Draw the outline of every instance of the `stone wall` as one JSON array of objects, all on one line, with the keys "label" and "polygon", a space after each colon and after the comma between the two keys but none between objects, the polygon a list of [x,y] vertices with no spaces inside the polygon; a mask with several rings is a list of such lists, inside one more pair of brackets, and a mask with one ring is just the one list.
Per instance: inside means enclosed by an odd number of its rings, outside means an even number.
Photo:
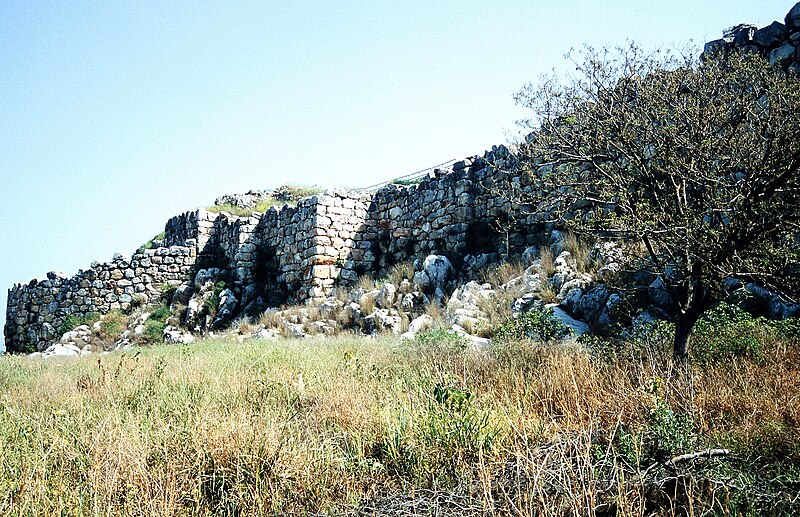
[{"label": "stone wall", "polygon": [[[536,243],[548,228],[548,214],[513,203],[507,187],[515,184],[524,191],[518,179],[503,171],[513,170],[516,159],[505,146],[496,146],[482,156],[454,163],[450,170],[437,170],[414,186],[389,185],[372,193],[333,192],[300,200],[296,207],[285,206],[244,217],[198,209],[174,217],[165,224],[165,247],[136,254],[129,260],[119,257],[107,264],[95,264],[71,278],[51,272],[47,279],[14,286],[9,293],[5,337],[8,351],[48,347],[66,317],[129,309],[132,303],[150,303],[165,285],[190,284],[199,269],[222,270],[226,284],[241,298],[240,311],[246,306],[256,308],[325,298],[335,286],[355,283],[360,275],[383,276],[393,265],[435,254],[447,256],[458,269],[467,262],[483,264]],[[746,24],[729,29],[725,38],[705,44],[705,54],[743,48],[763,54],[779,68],[800,71],[800,2],[785,17],[785,24],[776,22],[760,30]],[[246,194],[249,203],[265,193]]]},{"label": "stone wall", "polygon": [[135,254],[129,259],[117,254],[111,262],[103,263],[94,262],[88,270],[82,270],[70,278],[59,272],[49,272],[46,279],[37,279],[25,284],[16,284],[9,292],[4,334],[6,346],[9,351],[42,350],[59,338],[58,329],[70,316],[83,317],[93,313],[104,314],[113,310],[129,310],[132,306],[145,305],[159,298],[164,287],[180,285],[191,273],[196,259],[194,246],[173,246],[164,248],[150,249]]},{"label": "stone wall", "polygon": [[445,255],[457,266],[470,254],[491,254],[497,257],[507,248],[520,251],[535,238],[537,216],[527,216],[504,229],[495,224],[516,209],[498,185],[507,179],[503,169],[513,164],[514,156],[502,145],[480,156],[455,163],[451,170],[437,170],[414,186],[389,185],[372,193],[337,191],[300,200],[296,206],[273,207],[265,212],[243,217],[197,209],[171,218],[165,225],[164,247],[135,254],[130,260],[119,257],[107,264],[92,264],[92,268],[69,278],[52,272],[47,279],[16,286],[10,291],[5,334],[7,350],[44,349],[57,339],[57,329],[68,317],[130,309],[132,304],[145,304],[153,301],[165,286],[189,285],[199,269],[222,270],[225,282],[242,300],[240,310],[255,300],[259,308],[326,298],[335,286],[354,284],[360,275],[382,276],[392,265],[421,258],[433,253]]}]

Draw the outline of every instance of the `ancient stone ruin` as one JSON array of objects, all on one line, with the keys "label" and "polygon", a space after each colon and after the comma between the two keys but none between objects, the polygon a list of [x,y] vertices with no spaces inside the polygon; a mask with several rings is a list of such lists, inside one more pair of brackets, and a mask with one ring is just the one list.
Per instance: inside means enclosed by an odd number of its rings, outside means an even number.
[{"label": "ancient stone ruin", "polygon": [[[415,262],[423,269],[427,268],[427,257],[444,257],[464,282],[474,277],[474,268],[483,268],[505,256],[520,254],[554,230],[548,214],[514,204],[508,195],[508,185],[519,184],[513,173],[517,158],[502,144],[483,154],[454,163],[450,168],[433,171],[415,185],[390,184],[372,192],[331,191],[299,200],[295,206],[276,207],[244,217],[198,209],[174,217],[166,223],[163,240],[150,249],[139,250],[129,258],[118,255],[109,263],[96,263],[70,277],[58,272],[47,273],[47,278],[14,285],[9,292],[4,333],[6,348],[11,352],[44,350],[60,339],[58,330],[68,319],[144,307],[163,298],[167,292],[188,306],[185,321],[194,325],[192,293],[201,280],[224,285],[220,313],[210,326],[221,325],[241,315],[256,315],[270,307],[325,301],[336,287],[354,286],[362,275],[385,276],[394,265]],[[705,44],[705,55],[741,48],[760,53],[781,69],[800,71],[800,2],[786,15],[785,24],[777,22],[760,29],[742,24],[727,31],[724,38]],[[601,318],[602,308],[613,296],[606,290],[588,287],[593,280],[567,275],[567,258],[562,259],[557,301],[570,311],[588,320]],[[219,197],[216,203],[250,208],[273,193],[253,190],[245,195]],[[458,287],[451,297],[460,303],[477,296],[478,287]],[[797,309],[775,304],[774,315],[786,315]],[[591,294],[600,301],[590,307],[579,296]],[[429,293],[441,299],[451,293]],[[656,285],[652,293],[654,300],[660,294]]]}]

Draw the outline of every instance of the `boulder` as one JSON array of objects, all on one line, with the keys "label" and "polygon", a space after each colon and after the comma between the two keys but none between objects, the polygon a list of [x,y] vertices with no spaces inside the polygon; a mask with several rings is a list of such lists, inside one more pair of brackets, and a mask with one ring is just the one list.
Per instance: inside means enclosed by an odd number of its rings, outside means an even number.
[{"label": "boulder", "polygon": [[300,339],[307,337],[305,333],[301,324],[292,323],[287,321],[282,322],[283,331],[284,335],[289,338]]},{"label": "boulder", "polygon": [[673,302],[671,297],[661,276],[658,276],[648,287],[648,296],[651,302],[658,307],[665,310],[672,310]]},{"label": "boulder", "polygon": [[431,285],[431,281],[429,277],[426,272],[422,271],[418,271],[414,273],[413,282],[414,286],[421,291],[428,291]]},{"label": "boulder", "polygon": [[577,316],[587,321],[596,321],[598,317],[605,307],[610,295],[610,293],[606,285],[600,284],[584,293],[576,307],[576,310],[572,312]]},{"label": "boulder", "polygon": [[66,345],[58,344],[51,348],[53,349],[48,348],[49,352],[47,351],[41,355],[46,358],[55,357],[75,357],[80,355],[80,349],[79,349],[73,345]]},{"label": "boulder", "polygon": [[768,318],[781,319],[800,316],[800,305],[791,302],[782,297],[778,294],[754,283],[749,283],[744,288],[750,293],[752,300],[746,304],[748,309],[766,314]]},{"label": "boulder", "polygon": [[703,50],[703,57],[709,57],[718,54],[726,54],[730,49],[730,43],[724,39],[718,39],[705,43]]},{"label": "boulder", "polygon": [[163,332],[163,338],[165,343],[172,344],[189,344],[194,342],[195,338],[191,333],[185,332],[180,329],[171,326],[167,326]]},{"label": "boulder", "polygon": [[219,304],[217,310],[216,316],[212,325],[213,328],[220,328],[233,317],[236,308],[238,304],[238,300],[234,294],[230,289],[224,289],[219,296]]},{"label": "boulder", "polygon": [[376,309],[373,313],[365,317],[362,324],[364,331],[369,334],[390,330],[396,334],[400,334],[400,327],[401,319],[399,315],[396,311],[387,309]]},{"label": "boulder", "polygon": [[540,252],[540,247],[532,246],[525,249],[522,254],[522,259],[524,264],[532,264],[535,260],[539,258]]},{"label": "boulder", "polygon": [[440,255],[428,255],[423,262],[423,269],[429,280],[430,284],[429,288],[446,288],[450,281],[452,281],[455,275],[455,270],[447,257]]},{"label": "boulder", "polygon": [[800,29],[800,2],[796,3],[786,16],[784,21],[787,28],[791,30],[796,30]]},{"label": "boulder", "polygon": [[794,46],[787,43],[772,50],[769,54],[769,61],[772,66],[783,68],[794,62],[796,54],[796,50]]},{"label": "boulder", "polygon": [[187,283],[185,283],[177,287],[174,295],[172,301],[179,303],[186,306],[194,293],[194,287]]},{"label": "boulder", "polygon": [[387,282],[382,285],[374,301],[377,307],[387,309],[392,308],[396,300],[397,289],[394,284]]},{"label": "boulder", "polygon": [[776,21],[771,24],[754,32],[752,39],[753,43],[763,48],[768,49],[774,48],[784,41],[788,36],[788,32],[785,25]]},{"label": "boulder", "polygon": [[578,337],[590,331],[590,326],[585,322],[576,319],[567,314],[562,308],[554,304],[549,304],[545,306],[551,308],[554,317],[564,325],[570,329],[572,337]]},{"label": "boulder", "polygon": [[323,302],[319,307],[320,315],[324,318],[329,319],[333,319],[339,311],[343,309],[344,303],[334,298],[330,298]]},{"label": "boulder", "polygon": [[424,314],[412,320],[409,324],[408,331],[414,334],[425,331],[429,330],[434,327],[435,321],[430,315]]},{"label": "boulder", "polygon": [[465,328],[457,324],[453,324],[450,328],[460,336],[468,341],[473,350],[483,351],[488,350],[491,344],[491,340],[487,338],[478,337],[467,332]]}]

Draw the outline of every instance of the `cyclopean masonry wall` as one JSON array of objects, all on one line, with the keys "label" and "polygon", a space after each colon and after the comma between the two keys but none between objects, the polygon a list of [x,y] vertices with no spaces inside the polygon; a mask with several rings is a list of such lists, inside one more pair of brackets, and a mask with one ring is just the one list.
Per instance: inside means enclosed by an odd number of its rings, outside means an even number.
[{"label": "cyclopean masonry wall", "polygon": [[[44,349],[57,339],[57,329],[68,317],[130,309],[131,305],[154,302],[164,287],[190,283],[197,270],[214,268],[224,272],[224,280],[243,299],[239,309],[261,296],[260,307],[305,302],[326,297],[336,285],[353,284],[361,274],[382,275],[391,265],[437,253],[446,255],[458,266],[469,253],[499,252],[506,243],[518,248],[530,241],[530,233],[510,232],[507,240],[493,224],[504,213],[511,213],[511,203],[494,188],[513,158],[507,149],[500,145],[483,156],[456,163],[451,171],[438,171],[415,186],[390,185],[370,194],[339,191],[300,200],[296,207],[270,208],[266,213],[243,217],[197,209],[172,218],[165,224],[165,247],[135,254],[129,262],[119,257],[107,264],[96,264],[71,278],[52,272],[47,279],[14,286],[9,293],[5,338],[8,351]],[[533,229],[532,220],[519,221],[519,228]]]},{"label": "cyclopean masonry wall", "polygon": [[6,346],[9,351],[27,351],[42,350],[59,338],[58,329],[69,316],[83,317],[91,313],[106,313],[113,310],[127,310],[136,305],[145,305],[161,296],[164,286],[178,286],[189,276],[196,258],[194,247],[175,246],[164,248],[151,249],[133,255],[129,260],[119,254],[109,263],[94,262],[88,270],[82,270],[70,278],[59,272],[49,272],[46,279],[33,280],[27,284],[16,284],[9,292],[4,334]]},{"label": "cyclopean masonry wall", "polygon": [[[129,261],[119,257],[107,264],[95,264],[71,278],[53,272],[46,279],[15,285],[9,292],[4,338],[8,351],[43,350],[57,338],[57,329],[69,316],[128,309],[134,304],[153,302],[165,286],[190,285],[197,270],[213,268],[224,273],[226,283],[240,296],[238,314],[250,308],[323,299],[335,286],[354,284],[361,274],[383,276],[392,265],[436,254],[446,255],[463,274],[471,265],[486,263],[535,243],[548,228],[549,216],[530,207],[513,205],[507,187],[519,181],[504,171],[514,170],[515,157],[502,145],[483,154],[454,164],[451,170],[436,171],[418,184],[409,186],[390,185],[370,194],[335,192],[299,200],[297,207],[270,208],[266,213],[243,217],[197,209],[170,219],[165,226],[165,247],[135,254]],[[745,24],[729,30],[724,39],[708,43],[704,53],[727,52],[736,47],[758,52],[783,69],[800,70],[800,2],[786,16],[784,24],[777,22],[758,30]]]}]

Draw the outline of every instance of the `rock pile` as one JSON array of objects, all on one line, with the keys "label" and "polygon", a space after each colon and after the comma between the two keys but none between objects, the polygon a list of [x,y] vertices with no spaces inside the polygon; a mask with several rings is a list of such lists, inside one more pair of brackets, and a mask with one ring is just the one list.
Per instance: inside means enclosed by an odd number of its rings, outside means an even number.
[{"label": "rock pile", "polygon": [[769,25],[760,29],[753,25],[747,24],[741,24],[731,28],[726,31],[723,38],[711,41],[704,45],[704,55],[708,56],[718,53],[725,53],[738,49],[759,53],[769,60],[771,64],[784,70],[790,70],[800,74],[800,3],[797,3],[786,15],[783,23],[776,21]]}]

